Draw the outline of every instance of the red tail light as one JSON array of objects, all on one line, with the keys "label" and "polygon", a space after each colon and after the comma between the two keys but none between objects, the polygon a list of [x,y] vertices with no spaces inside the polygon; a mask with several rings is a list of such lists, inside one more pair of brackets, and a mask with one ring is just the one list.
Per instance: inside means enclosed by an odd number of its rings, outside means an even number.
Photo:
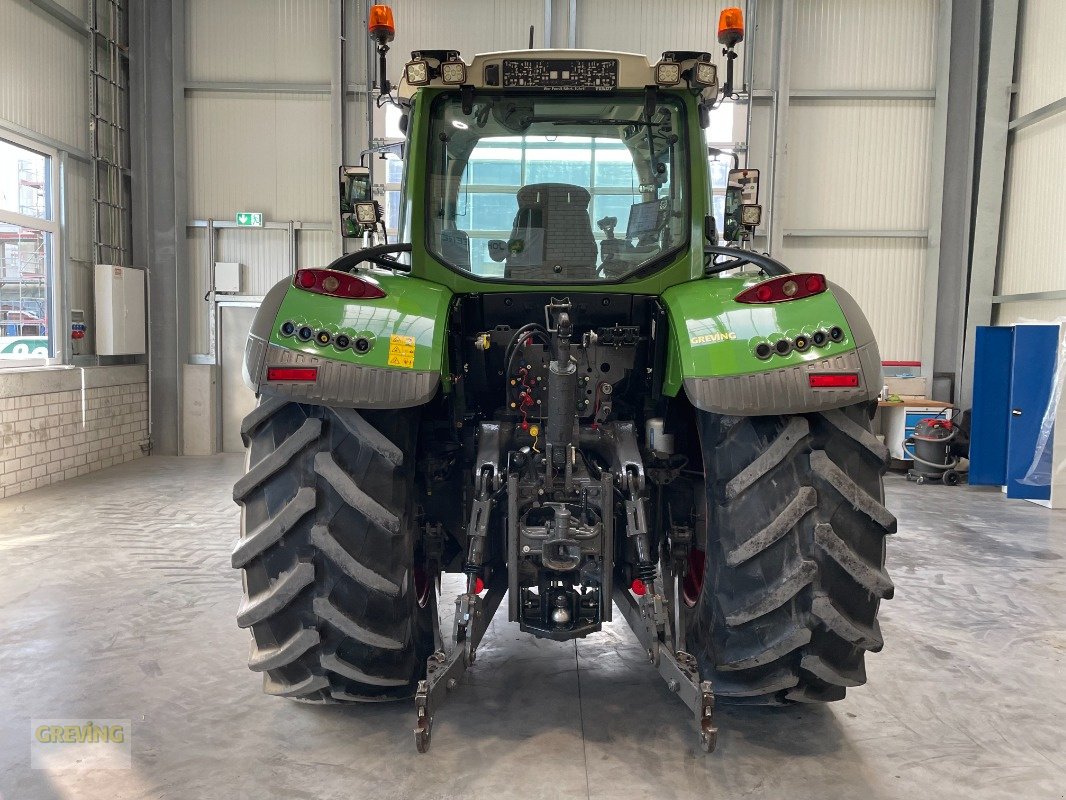
[{"label": "red tail light", "polygon": [[267,372],[267,381],[294,382],[313,382],[317,380],[317,368],[274,367],[268,367]]},{"label": "red tail light", "polygon": [[376,299],[386,297],[385,292],[377,285],[347,273],[325,269],[302,269],[297,271],[294,277],[294,286],[307,291],[324,295],[350,299]]},{"label": "red tail light", "polygon": [[781,276],[766,280],[746,289],[735,297],[735,302],[754,304],[766,304],[801,299],[825,292],[827,288],[826,280],[823,274],[812,273],[808,274],[793,274]]},{"label": "red tail light", "polygon": [[857,388],[859,385],[859,377],[857,373],[837,373],[833,374],[813,373],[809,375],[809,385],[813,388]]}]

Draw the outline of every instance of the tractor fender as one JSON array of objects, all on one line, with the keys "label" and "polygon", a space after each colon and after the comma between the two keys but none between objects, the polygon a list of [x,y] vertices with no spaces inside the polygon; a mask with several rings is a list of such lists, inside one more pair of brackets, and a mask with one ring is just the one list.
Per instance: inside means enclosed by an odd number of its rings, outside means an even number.
[{"label": "tractor fender", "polygon": [[[375,409],[405,408],[425,404],[436,394],[444,367],[445,332],[452,293],[440,285],[410,276],[383,271],[360,272],[357,277],[385,291],[385,297],[369,299],[348,299],[313,293],[295,286],[291,277],[281,281],[266,294],[251,327],[244,358],[244,381],[261,397],[283,397],[295,402],[344,407]],[[270,378],[271,368],[315,368],[312,380],[294,380],[292,374]],[[292,323],[293,332],[288,334],[286,323]],[[309,339],[300,336],[301,331],[312,334]]]},{"label": "tractor fender", "polygon": [[[663,393],[675,397],[683,390],[692,404],[703,411],[739,416],[804,413],[836,408],[876,398],[882,386],[881,360],[871,326],[851,295],[831,282],[825,292],[801,299],[763,305],[737,303],[734,297],[757,281],[750,277],[699,280],[670,287],[662,296],[671,328]],[[857,386],[812,388],[810,376],[817,373],[858,375]],[[818,346],[810,344],[799,351],[794,345],[799,336],[810,342],[816,331],[828,332],[836,328],[841,332],[841,339]],[[765,342],[774,350],[769,357],[759,358],[756,348]],[[789,343],[785,354],[775,348],[783,341]]]}]

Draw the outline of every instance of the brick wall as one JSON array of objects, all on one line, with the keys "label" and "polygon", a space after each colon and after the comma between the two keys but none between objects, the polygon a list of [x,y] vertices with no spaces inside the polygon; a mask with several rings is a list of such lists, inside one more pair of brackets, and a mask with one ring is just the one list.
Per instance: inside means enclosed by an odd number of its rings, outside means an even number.
[{"label": "brick wall", "polygon": [[147,441],[147,388],[145,367],[141,366],[103,367],[0,371],[0,497],[7,497],[143,456],[141,445]]}]

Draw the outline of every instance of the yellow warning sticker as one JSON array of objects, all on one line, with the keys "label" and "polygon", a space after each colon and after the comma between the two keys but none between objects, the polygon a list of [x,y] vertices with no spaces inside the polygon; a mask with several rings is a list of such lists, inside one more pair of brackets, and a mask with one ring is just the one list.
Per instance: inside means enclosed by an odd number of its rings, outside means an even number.
[{"label": "yellow warning sticker", "polygon": [[414,366],[415,346],[415,338],[412,336],[394,335],[390,336],[388,360],[387,365],[412,369]]}]

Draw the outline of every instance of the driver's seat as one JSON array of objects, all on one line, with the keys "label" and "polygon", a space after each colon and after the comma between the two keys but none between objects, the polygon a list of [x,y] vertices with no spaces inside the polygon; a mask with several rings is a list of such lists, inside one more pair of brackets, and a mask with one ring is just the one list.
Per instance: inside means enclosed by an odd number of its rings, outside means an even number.
[{"label": "driver's seat", "polygon": [[595,278],[598,252],[588,210],[591,197],[587,189],[576,185],[557,183],[543,183],[524,186],[517,192],[518,210],[509,242],[509,253],[506,260],[505,278],[543,280],[557,275],[564,278],[587,280]]}]

